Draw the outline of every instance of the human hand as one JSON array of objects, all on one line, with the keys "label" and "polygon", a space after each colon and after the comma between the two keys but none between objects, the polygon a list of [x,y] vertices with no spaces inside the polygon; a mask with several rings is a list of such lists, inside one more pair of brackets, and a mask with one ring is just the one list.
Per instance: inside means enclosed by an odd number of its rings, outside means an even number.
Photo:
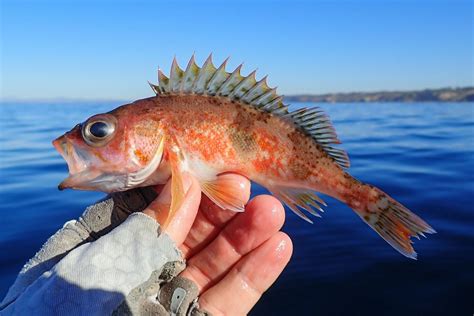
[{"label": "human hand", "polygon": [[[284,233],[279,231],[283,224],[285,216],[283,205],[272,196],[265,195],[257,196],[247,204],[245,212],[239,213],[221,209],[201,193],[199,183],[192,177],[186,174],[184,183],[187,190],[183,204],[165,230],[177,244],[187,260],[187,267],[180,275],[195,282],[199,288],[200,296],[199,301],[201,308],[215,315],[228,314],[247,314],[264,293],[278,277],[290,259],[292,252],[292,244],[290,238]],[[171,199],[171,188],[169,182],[162,190],[160,194],[143,212],[159,221],[163,214],[163,205],[168,205]],[[241,191],[234,193],[244,201],[248,201],[250,194],[250,182],[244,177],[234,174],[227,174],[223,177],[232,177],[241,183]]]},{"label": "human hand", "polygon": [[[181,275],[196,284],[201,295],[201,308],[216,314],[243,314],[248,312],[281,272],[291,256],[292,246],[288,236],[278,232],[284,221],[283,206],[271,196],[258,196],[248,204],[245,213],[236,213],[222,210],[204,196],[201,201],[201,192],[197,181],[188,177],[186,195],[180,208],[165,230],[169,234],[157,239],[148,237],[155,235],[158,225],[150,217],[135,215],[129,217],[132,213],[143,211],[160,222],[160,208],[166,211],[163,205],[168,205],[171,198],[169,184],[162,189],[149,187],[116,193],[89,207],[77,221],[69,221],[45,243],[40,251],[25,265],[4,299],[0,304],[0,310],[21,311],[33,307],[49,312],[63,308],[72,299],[77,307],[69,310],[69,314],[82,314],[85,308],[108,313],[116,308],[127,311],[151,308],[155,310],[169,309],[170,297],[160,297],[159,301],[150,301],[149,296],[157,293],[157,287],[168,287],[160,274],[166,262],[178,264],[167,275],[173,276],[180,271],[182,262],[169,237],[179,246],[189,264]],[[241,190],[234,193],[244,201],[249,199],[250,183],[244,177],[229,174],[225,176],[241,182]],[[43,303],[57,300],[56,294],[63,293],[65,289],[75,295],[66,295],[62,303],[52,306]],[[134,274],[126,273],[122,271],[126,262],[133,262]],[[180,287],[179,277],[167,285]],[[188,301],[197,295],[196,290],[190,290]],[[91,297],[87,294],[93,289],[95,304],[91,303]],[[115,257],[113,266],[108,266],[109,256]],[[120,282],[134,275],[139,278]],[[122,249],[122,243],[131,249]],[[121,302],[120,308],[114,305]],[[141,293],[139,297],[133,295]]]}]

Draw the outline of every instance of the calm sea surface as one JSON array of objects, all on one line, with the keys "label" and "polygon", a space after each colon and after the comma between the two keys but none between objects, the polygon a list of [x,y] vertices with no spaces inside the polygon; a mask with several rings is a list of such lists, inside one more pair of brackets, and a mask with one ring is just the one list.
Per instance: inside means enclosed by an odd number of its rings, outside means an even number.
[{"label": "calm sea surface", "polygon": [[[292,237],[294,244],[294,255],[287,269],[254,309],[252,314],[271,315],[309,314],[320,315],[472,315],[474,311],[474,104],[392,104],[322,104],[323,108],[329,113],[352,163],[350,172],[361,180],[378,186],[421,216],[437,230],[438,234],[416,242],[419,261],[410,260],[400,255],[381,239],[346,206],[326,196],[327,207],[323,217],[311,225],[289,213],[283,230]],[[87,205],[102,197],[101,193],[57,190],[57,184],[68,174],[66,165],[50,144],[53,139],[90,115],[113,109],[117,104],[108,103],[28,104],[0,103],[0,297],[2,298],[22,266],[40,247],[44,241],[67,221],[78,217]],[[262,193],[264,189],[253,187],[254,194]],[[312,104],[294,104],[298,107]]]}]

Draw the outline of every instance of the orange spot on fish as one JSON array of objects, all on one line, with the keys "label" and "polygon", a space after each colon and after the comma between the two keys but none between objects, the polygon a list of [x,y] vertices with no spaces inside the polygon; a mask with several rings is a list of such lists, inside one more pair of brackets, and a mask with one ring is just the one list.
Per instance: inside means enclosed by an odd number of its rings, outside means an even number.
[{"label": "orange spot on fish", "polygon": [[99,151],[92,151],[92,153],[93,153],[95,157],[99,158],[102,162],[107,162],[107,161],[102,155]]},{"label": "orange spot on fish", "polygon": [[148,157],[145,155],[143,153],[140,149],[135,149],[134,152],[135,155],[139,160],[142,164],[146,164],[148,161]]}]

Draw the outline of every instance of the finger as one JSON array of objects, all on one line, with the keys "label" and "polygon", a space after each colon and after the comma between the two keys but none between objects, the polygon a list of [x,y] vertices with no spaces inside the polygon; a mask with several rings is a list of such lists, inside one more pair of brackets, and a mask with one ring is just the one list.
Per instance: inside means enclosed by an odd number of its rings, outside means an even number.
[{"label": "finger", "polygon": [[183,271],[182,276],[192,280],[196,283],[201,292],[218,282],[229,270],[232,266],[248,253],[259,246],[277,232],[282,226],[284,221],[285,215],[283,207],[279,201],[271,196],[266,196],[262,195],[255,198],[248,204],[245,212],[237,215],[219,234],[213,241],[200,252],[188,260],[187,264],[187,268]]},{"label": "finger", "polygon": [[178,246],[183,243],[190,230],[192,226],[198,211],[200,203],[201,197],[201,191],[200,186],[198,182],[194,177],[190,177],[192,181],[188,191],[187,192],[181,205],[168,225],[165,230],[171,237],[175,241]]},{"label": "finger", "polygon": [[[195,178],[188,174],[184,174],[183,177],[185,196],[183,201],[180,207],[175,214],[173,218],[165,229],[165,232],[175,241],[177,245],[181,245],[193,223],[200,203],[201,193],[199,184]],[[167,218],[171,201],[171,180],[169,180],[162,190],[160,194],[148,207],[144,212],[144,213],[153,217],[160,223],[163,223]]]},{"label": "finger", "polygon": [[[181,250],[186,258],[190,257],[201,250],[212,241],[227,223],[239,213],[228,210],[224,210],[219,207],[203,194],[201,202],[200,208],[192,227],[181,248]],[[241,175],[228,173],[229,174],[220,175],[220,177],[228,177],[240,183],[239,190],[233,193],[243,201],[247,202],[250,197],[250,181]]]},{"label": "finger", "polygon": [[170,178],[164,186],[163,186],[161,190],[156,186],[152,188],[158,193],[156,198],[149,204],[147,208],[143,210],[143,214],[144,213],[152,217],[160,223],[163,223],[166,218],[171,202],[171,180]]},{"label": "finger", "polygon": [[202,294],[199,300],[200,307],[214,315],[230,314],[235,315],[242,315],[247,314],[260,298],[263,293],[273,284],[289,261],[292,253],[292,244],[290,239],[284,232],[278,232],[263,244],[240,260],[224,278],[217,284]]}]

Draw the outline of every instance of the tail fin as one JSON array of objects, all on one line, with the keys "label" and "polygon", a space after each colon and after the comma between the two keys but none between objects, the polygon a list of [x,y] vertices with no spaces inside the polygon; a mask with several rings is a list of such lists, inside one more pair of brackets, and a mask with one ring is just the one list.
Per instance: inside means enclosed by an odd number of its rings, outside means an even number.
[{"label": "tail fin", "polygon": [[365,205],[365,210],[355,210],[358,215],[387,242],[394,248],[402,254],[409,258],[416,259],[417,255],[412,245],[413,241],[409,238],[415,237],[419,240],[419,235],[425,237],[424,233],[432,234],[437,232],[419,217],[379,189],[371,187],[369,191],[369,198]]}]

